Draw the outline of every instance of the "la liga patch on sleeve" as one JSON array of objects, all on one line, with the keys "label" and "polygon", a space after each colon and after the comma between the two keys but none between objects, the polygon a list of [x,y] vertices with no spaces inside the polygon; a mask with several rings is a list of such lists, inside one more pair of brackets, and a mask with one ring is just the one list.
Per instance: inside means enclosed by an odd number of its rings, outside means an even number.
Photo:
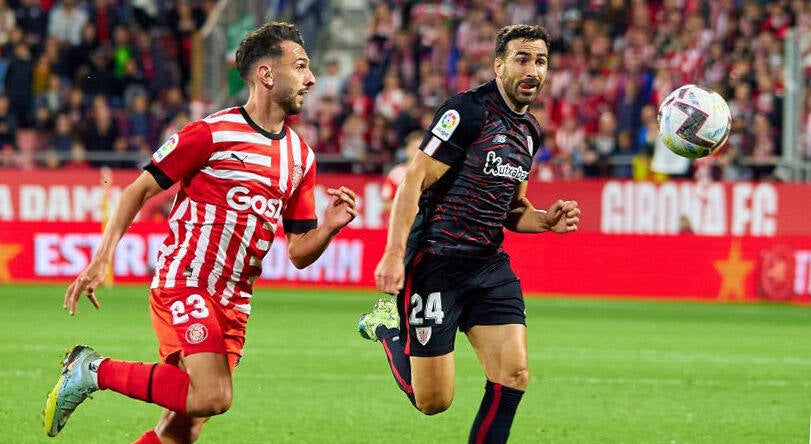
[{"label": "la liga patch on sleeve", "polygon": [[460,115],[458,111],[451,109],[445,112],[434,126],[432,129],[432,133],[442,140],[447,142],[460,123]]},{"label": "la liga patch on sleeve", "polygon": [[161,161],[178,146],[179,142],[179,134],[175,134],[167,140],[164,143],[153,155],[153,159],[157,164]]}]

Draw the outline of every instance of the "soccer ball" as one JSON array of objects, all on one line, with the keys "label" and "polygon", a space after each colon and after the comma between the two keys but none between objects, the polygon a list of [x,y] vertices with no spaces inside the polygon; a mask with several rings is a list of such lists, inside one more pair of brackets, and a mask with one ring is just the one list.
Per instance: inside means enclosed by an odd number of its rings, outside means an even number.
[{"label": "soccer ball", "polygon": [[680,87],[667,96],[661,104],[658,113],[658,121],[660,136],[665,146],[678,155],[690,158],[698,158],[707,156],[713,153],[725,143],[730,133],[731,125],[731,113],[725,100],[717,93],[701,87],[691,84]]}]

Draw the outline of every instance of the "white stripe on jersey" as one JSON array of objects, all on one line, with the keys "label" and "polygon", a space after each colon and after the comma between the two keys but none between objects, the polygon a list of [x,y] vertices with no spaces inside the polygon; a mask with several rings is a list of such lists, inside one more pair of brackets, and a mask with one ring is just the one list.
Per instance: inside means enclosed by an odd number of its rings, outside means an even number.
[{"label": "white stripe on jersey", "polygon": [[192,274],[186,279],[186,287],[197,287],[199,274],[205,260],[205,253],[208,247],[210,234],[211,233],[216,214],[216,206],[211,204],[205,204],[205,215],[197,242],[194,256],[192,260]]},{"label": "white stripe on jersey", "polygon": [[160,282],[160,274],[163,269],[167,255],[174,251],[177,247],[179,239],[178,238],[178,220],[183,217],[188,206],[189,199],[185,198],[178,206],[174,214],[169,221],[169,226],[175,243],[169,246],[162,245],[159,251],[159,258],[155,269],[155,273],[151,284],[151,288],[157,288]]},{"label": "white stripe on jersey", "polygon": [[433,156],[440,145],[441,144],[441,140],[434,136],[432,136],[431,140],[427,143],[425,149],[423,150],[425,154],[430,155],[428,156]]},{"label": "white stripe on jersey", "polygon": [[268,146],[272,143],[270,139],[256,132],[238,131],[214,131],[212,134],[212,139],[213,143],[230,142],[244,142]]},{"label": "white stripe on jersey", "polygon": [[314,162],[315,156],[313,151],[308,145],[308,154],[306,166],[303,173],[304,177],[308,173]]},{"label": "white stripe on jersey", "polygon": [[245,264],[245,257],[247,253],[247,249],[251,242],[257,223],[257,218],[252,215],[248,215],[246,222],[246,226],[241,238],[237,253],[234,259],[232,272],[222,296],[220,303],[226,306],[234,293],[235,283],[239,281]]},{"label": "white stripe on jersey", "polygon": [[248,304],[236,304],[232,307],[238,311],[239,311],[248,315],[250,315],[251,309],[250,305]]},{"label": "white stripe on jersey", "polygon": [[295,132],[291,131],[291,145],[293,158],[293,162],[294,166],[299,165],[297,166],[302,166],[301,155],[301,140]]},{"label": "white stripe on jersey", "polygon": [[226,212],[226,217],[219,243],[215,262],[209,275],[208,280],[208,290],[211,294],[215,294],[215,285],[220,278],[222,273],[224,264],[227,259],[227,252],[237,219],[237,213],[230,210]]},{"label": "white stripe on jersey", "polygon": [[265,155],[236,151],[219,151],[212,154],[208,161],[227,160],[234,160],[267,167],[271,167],[271,157]]},{"label": "white stripe on jersey", "polygon": [[261,183],[267,186],[271,186],[271,180],[267,177],[245,171],[237,170],[228,170],[214,169],[210,167],[204,167],[201,171],[206,174],[221,179],[239,181],[252,181]]},{"label": "white stripe on jersey", "polygon": [[271,243],[268,241],[262,239],[258,239],[256,243],[256,248],[261,251],[268,251],[270,247]]},{"label": "white stripe on jersey", "polygon": [[284,195],[287,191],[288,173],[288,148],[287,137],[284,137],[279,140],[279,150],[280,154],[279,163],[279,175],[280,173],[279,186],[280,190]]},{"label": "white stripe on jersey", "polygon": [[197,203],[189,199],[189,218],[184,221],[185,228],[186,232],[182,243],[180,247],[177,251],[167,271],[164,284],[164,288],[174,288],[176,277],[180,264],[185,256],[188,248],[197,219]]},{"label": "white stripe on jersey", "polygon": [[235,123],[248,124],[244,118],[241,114],[233,113],[225,113],[215,116],[210,116],[203,119],[206,123],[228,122]]}]

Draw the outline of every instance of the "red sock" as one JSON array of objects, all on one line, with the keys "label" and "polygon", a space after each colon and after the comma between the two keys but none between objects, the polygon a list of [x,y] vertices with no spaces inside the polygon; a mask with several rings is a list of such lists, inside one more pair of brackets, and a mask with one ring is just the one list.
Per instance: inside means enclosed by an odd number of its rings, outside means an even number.
[{"label": "red sock", "polygon": [[159,438],[154,429],[146,432],[137,440],[131,444],[162,444]]},{"label": "red sock", "polygon": [[190,380],[188,374],[174,366],[166,364],[133,362],[104,359],[98,367],[98,384],[100,389],[109,389],[133,398],[156,404],[176,412],[185,414],[188,389]]}]

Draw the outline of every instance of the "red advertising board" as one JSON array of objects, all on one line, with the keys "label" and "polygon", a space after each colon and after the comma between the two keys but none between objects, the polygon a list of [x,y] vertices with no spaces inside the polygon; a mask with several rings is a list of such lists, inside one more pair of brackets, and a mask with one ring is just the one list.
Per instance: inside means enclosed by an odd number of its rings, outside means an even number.
[{"label": "red advertising board", "polygon": [[[811,194],[810,185],[761,183],[628,182],[630,181],[531,182],[528,195],[541,208],[558,198],[579,200],[583,213],[580,232],[568,236],[508,234],[505,246],[527,292],[578,295],[669,297],[734,300],[763,298],[777,300],[811,301],[811,222],[802,214]],[[68,281],[86,265],[99,240],[102,201],[107,197],[113,205],[123,187],[138,175],[137,171],[115,171],[113,186],[106,190],[97,171],[81,172],[0,172],[0,281]],[[279,237],[265,260],[260,285],[331,285],[373,288],[373,271],[385,243],[385,214],[382,207],[379,178],[343,175],[320,175],[316,196],[320,214],[327,186],[347,185],[361,196],[359,217],[337,237],[321,259],[306,270],[297,270],[287,261],[284,236]],[[172,198],[169,192],[146,209],[121,242],[116,254],[114,273],[118,282],[149,282],[157,250],[166,233],[160,202]]]},{"label": "red advertising board", "polygon": [[[527,293],[715,299],[732,301],[758,299],[811,301],[811,237],[732,237],[608,235],[597,233],[581,233],[558,235],[548,233],[539,235],[510,234],[504,245]],[[97,223],[37,223],[17,224],[0,222],[0,281],[68,281],[85,267],[101,240]],[[385,245],[385,230],[348,229],[342,232],[318,261],[302,271],[288,263],[284,236],[278,237],[263,263],[262,276],[257,285],[308,285],[374,288],[373,271]],[[165,225],[157,223],[136,223],[121,241],[115,255],[114,274],[118,282],[149,282],[157,251],[165,235]]]}]

